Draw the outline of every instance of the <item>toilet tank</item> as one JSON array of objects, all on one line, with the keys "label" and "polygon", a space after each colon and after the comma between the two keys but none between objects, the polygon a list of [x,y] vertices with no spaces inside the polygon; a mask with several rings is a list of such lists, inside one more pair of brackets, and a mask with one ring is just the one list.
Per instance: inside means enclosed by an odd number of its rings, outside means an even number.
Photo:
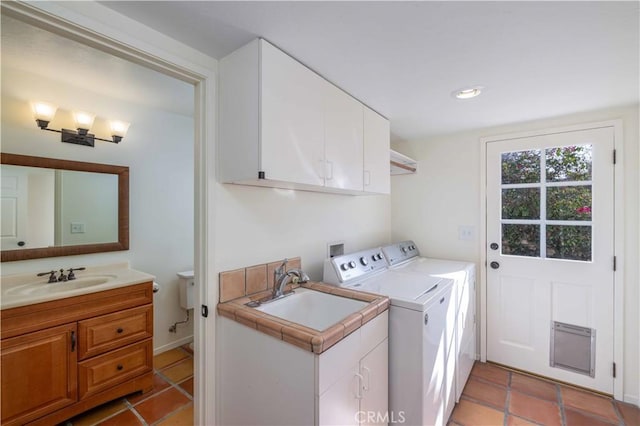
[{"label": "toilet tank", "polygon": [[194,292],[195,290],[194,273],[193,271],[178,272],[177,275],[179,278],[179,296],[180,306],[184,309],[194,309]]}]

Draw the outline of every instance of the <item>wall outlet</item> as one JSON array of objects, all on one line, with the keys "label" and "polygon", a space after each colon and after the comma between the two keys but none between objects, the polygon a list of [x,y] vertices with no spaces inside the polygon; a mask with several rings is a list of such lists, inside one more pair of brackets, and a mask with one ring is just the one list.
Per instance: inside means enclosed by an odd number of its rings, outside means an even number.
[{"label": "wall outlet", "polygon": [[462,225],[458,227],[458,236],[459,240],[463,240],[467,241],[474,240],[475,238],[475,227],[473,226],[462,226]]},{"label": "wall outlet", "polygon": [[332,258],[336,256],[340,256],[344,254],[344,241],[335,241],[327,244],[327,256],[328,258]]},{"label": "wall outlet", "polygon": [[70,233],[73,234],[81,233],[85,233],[85,225],[84,223],[76,222],[71,222],[70,227]]}]

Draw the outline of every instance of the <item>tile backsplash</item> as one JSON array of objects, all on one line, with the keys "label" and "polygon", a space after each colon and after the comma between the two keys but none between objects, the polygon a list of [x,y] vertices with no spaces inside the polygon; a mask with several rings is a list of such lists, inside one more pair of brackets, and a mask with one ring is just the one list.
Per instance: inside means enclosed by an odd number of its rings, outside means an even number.
[{"label": "tile backsplash", "polygon": [[[219,273],[219,287],[220,303],[261,292],[273,288],[274,274],[275,269],[282,265],[282,260],[229,271]],[[301,261],[300,257],[288,259],[287,270],[301,268]]]}]

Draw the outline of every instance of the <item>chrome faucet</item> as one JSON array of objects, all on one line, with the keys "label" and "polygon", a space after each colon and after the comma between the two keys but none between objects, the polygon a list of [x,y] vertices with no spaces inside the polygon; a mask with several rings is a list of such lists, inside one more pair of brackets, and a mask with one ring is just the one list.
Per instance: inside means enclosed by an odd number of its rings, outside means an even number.
[{"label": "chrome faucet", "polygon": [[286,285],[291,279],[292,277],[296,277],[298,282],[304,283],[310,280],[309,276],[305,272],[300,269],[291,269],[286,272],[286,265],[289,260],[285,258],[280,266],[274,270],[274,286],[271,301],[281,297],[285,296],[284,289]]}]

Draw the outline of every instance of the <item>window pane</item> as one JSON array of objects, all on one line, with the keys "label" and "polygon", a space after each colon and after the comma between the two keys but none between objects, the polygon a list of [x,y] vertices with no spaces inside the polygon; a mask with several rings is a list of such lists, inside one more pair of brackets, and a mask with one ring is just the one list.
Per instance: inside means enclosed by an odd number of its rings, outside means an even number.
[{"label": "window pane", "polygon": [[518,188],[516,189],[502,189],[502,219],[540,219],[540,188]]},{"label": "window pane", "polygon": [[547,235],[547,257],[551,258],[590,261],[592,257],[591,242],[591,226],[572,226],[548,225],[546,233]]},{"label": "window pane", "polygon": [[546,178],[548,182],[573,181],[584,181],[591,180],[592,172],[592,145],[577,145],[573,146],[559,147],[546,149]]},{"label": "window pane", "polygon": [[539,245],[540,237],[540,225],[502,224],[502,254],[509,255],[536,257],[540,257],[540,249]]},{"label": "window pane", "polygon": [[547,220],[591,220],[592,216],[591,208],[592,202],[591,186],[547,187]]},{"label": "window pane", "polygon": [[531,151],[508,152],[502,154],[502,184],[531,183],[535,183],[540,182],[540,162],[541,154],[539,150],[529,150]]}]

